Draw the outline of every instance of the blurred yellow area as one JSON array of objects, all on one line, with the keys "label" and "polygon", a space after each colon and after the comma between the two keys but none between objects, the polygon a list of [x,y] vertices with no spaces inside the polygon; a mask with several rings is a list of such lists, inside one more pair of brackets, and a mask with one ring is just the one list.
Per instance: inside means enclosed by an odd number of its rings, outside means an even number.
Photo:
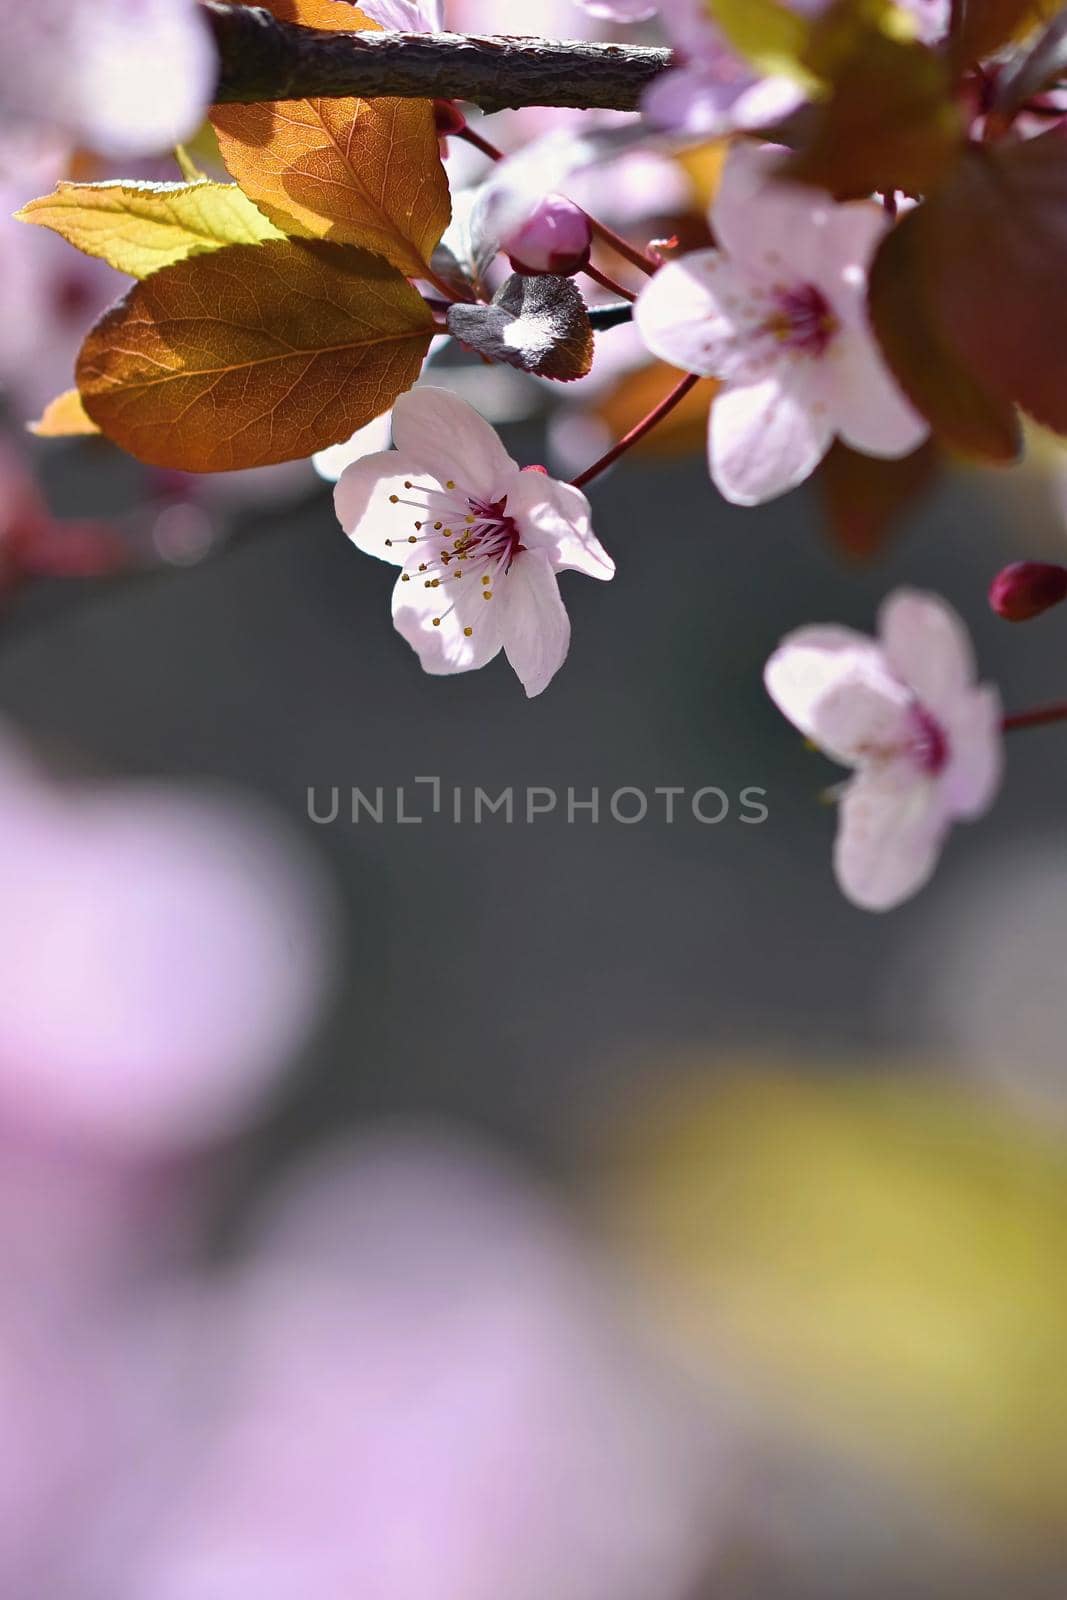
[{"label": "blurred yellow area", "polygon": [[736,1380],[757,1408],[824,1444],[904,1474],[911,1489],[929,1487],[961,1497],[980,1513],[1048,1530],[1067,1513],[1067,1148],[1062,1140],[960,1086],[911,1073],[880,1077],[798,1075],[742,1065],[743,1075],[684,1074],[676,1087],[638,1108],[614,1153],[607,1190],[614,1221],[646,1274],[682,1348],[719,1379]]}]

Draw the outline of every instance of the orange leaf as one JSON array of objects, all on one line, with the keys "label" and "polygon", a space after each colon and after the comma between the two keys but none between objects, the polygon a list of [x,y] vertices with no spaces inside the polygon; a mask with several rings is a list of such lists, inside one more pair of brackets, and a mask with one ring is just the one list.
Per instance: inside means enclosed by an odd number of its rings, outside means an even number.
[{"label": "orange leaf", "polygon": [[[449,189],[441,161],[431,101],[352,98],[218,106],[210,112],[224,162],[235,180],[271,221],[289,235],[351,243],[380,254],[408,276],[421,276],[450,219]],[[359,10],[338,0],[268,0],[268,9],[281,20],[323,30],[352,31],[375,27]]]},{"label": "orange leaf", "polygon": [[305,456],[342,440],[386,410],[416,380],[433,332],[433,318],[420,295],[379,256],[328,243],[285,240],[226,248],[164,269],[140,283],[89,332],[78,361],[77,380],[88,414],[110,438],[147,463],[190,471],[213,471],[256,466]]}]

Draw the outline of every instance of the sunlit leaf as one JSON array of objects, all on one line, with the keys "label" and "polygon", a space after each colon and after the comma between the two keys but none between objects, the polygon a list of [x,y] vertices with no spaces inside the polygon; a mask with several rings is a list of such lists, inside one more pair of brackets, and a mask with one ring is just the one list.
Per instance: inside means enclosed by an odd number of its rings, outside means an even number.
[{"label": "sunlit leaf", "polygon": [[766,74],[783,74],[814,88],[818,86],[804,62],[810,24],[804,16],[778,0],[703,0],[707,13],[719,26],[735,50]]},{"label": "sunlit leaf", "polygon": [[288,240],[253,246],[238,245],[167,268],[140,283],[88,335],[77,364],[77,382],[89,414],[109,437],[149,464],[192,471],[211,471],[256,466],[304,456],[344,439],[383,412],[416,380],[433,332],[432,316],[420,295],[383,259],[346,246]]},{"label": "sunlit leaf", "polygon": [[[407,275],[422,275],[450,218],[449,196],[430,101],[386,98],[302,100],[264,104],[215,106],[210,114],[227,168],[257,205],[287,234],[355,244],[384,256]],[[270,0],[269,8],[278,18],[319,29],[350,31],[375,26],[354,7],[337,0]]]},{"label": "sunlit leaf", "polygon": [[101,258],[120,271],[139,279],[193,255],[235,244],[251,244],[285,237],[235,185],[202,180],[190,183],[60,183],[53,194],[28,202],[17,214],[21,220],[49,227],[87,255]]},{"label": "sunlit leaf", "polygon": [[537,375],[566,382],[585,376],[593,366],[594,338],[583,297],[571,279],[549,275],[532,277],[516,274],[508,278],[495,295],[491,305],[455,305],[448,312],[448,327],[453,336],[481,355]]},{"label": "sunlit leaf", "polygon": [[64,392],[48,403],[39,419],[29,424],[30,431],[39,437],[65,437],[95,435],[100,433],[100,428],[86,413],[81,395],[77,389],[71,389]]}]

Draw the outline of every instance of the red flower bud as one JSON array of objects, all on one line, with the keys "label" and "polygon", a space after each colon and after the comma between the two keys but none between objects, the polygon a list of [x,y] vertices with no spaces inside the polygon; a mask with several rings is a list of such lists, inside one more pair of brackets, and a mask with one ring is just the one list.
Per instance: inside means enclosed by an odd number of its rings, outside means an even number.
[{"label": "red flower bud", "polygon": [[997,574],[990,587],[989,600],[992,609],[1001,617],[1014,622],[1029,620],[1067,598],[1067,567],[1055,564],[1025,561],[1010,564]]},{"label": "red flower bud", "polygon": [[589,262],[592,234],[588,216],[582,209],[562,195],[550,194],[545,197],[523,225],[502,242],[502,247],[509,256],[514,270],[520,274],[569,276],[581,271]]}]

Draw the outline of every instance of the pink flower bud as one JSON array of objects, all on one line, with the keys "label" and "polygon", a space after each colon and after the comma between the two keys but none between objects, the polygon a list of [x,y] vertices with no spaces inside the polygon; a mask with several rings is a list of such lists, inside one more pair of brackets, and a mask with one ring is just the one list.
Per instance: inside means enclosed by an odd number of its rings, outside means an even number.
[{"label": "pink flower bud", "polygon": [[588,264],[592,237],[589,219],[582,209],[562,195],[550,194],[545,197],[524,224],[502,242],[502,248],[509,255],[514,271],[528,275],[550,274],[569,276],[582,270]]},{"label": "pink flower bud", "polygon": [[1055,564],[1025,561],[1010,564],[997,574],[990,587],[989,600],[992,609],[1001,617],[1014,622],[1029,620],[1067,598],[1067,567]]}]

